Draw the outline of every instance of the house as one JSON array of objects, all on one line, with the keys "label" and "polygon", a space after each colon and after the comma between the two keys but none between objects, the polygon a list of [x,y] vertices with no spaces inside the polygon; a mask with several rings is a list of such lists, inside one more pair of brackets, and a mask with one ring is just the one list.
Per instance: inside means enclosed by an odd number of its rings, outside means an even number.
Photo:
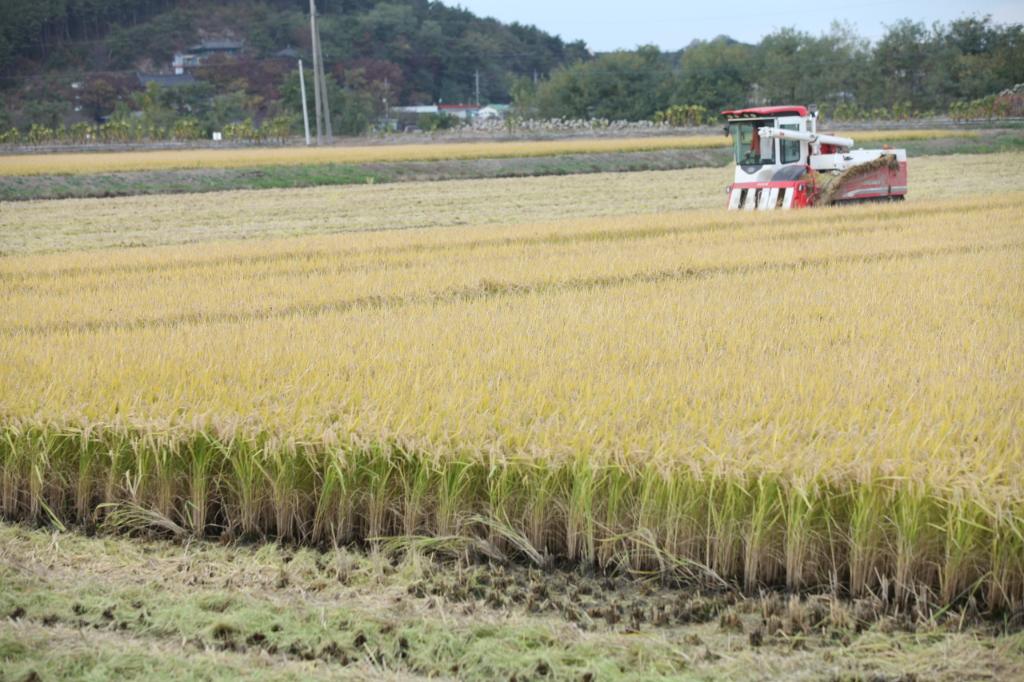
[{"label": "house", "polygon": [[186,70],[190,68],[196,67],[201,65],[201,60],[198,55],[181,53],[175,53],[172,62],[172,67],[175,75],[184,75]]},{"label": "house", "polygon": [[391,113],[396,115],[403,114],[412,114],[416,115],[421,114],[438,114],[438,106],[434,105],[415,105],[413,106],[396,106],[390,108]]},{"label": "house", "polygon": [[490,104],[483,107],[476,112],[476,120],[503,120],[507,115],[511,108],[509,104]]},{"label": "house", "polygon": [[503,120],[510,109],[510,105],[504,104],[491,104],[483,107],[473,104],[451,104],[439,103],[435,105],[398,106],[390,108],[390,113],[400,119],[412,117],[424,114],[439,114],[453,117],[465,122],[492,120]]},{"label": "house", "polygon": [[274,57],[281,59],[297,60],[303,56],[299,50],[289,45],[285,48],[278,51],[274,54]]},{"label": "house", "polygon": [[174,54],[172,62],[173,71],[177,75],[184,75],[187,70],[201,65],[213,55],[238,56],[245,45],[240,41],[229,39],[212,39],[203,41],[188,48],[186,52],[179,52]]},{"label": "house", "polygon": [[476,116],[481,107],[474,104],[438,104],[437,108],[439,113],[449,115],[464,121],[473,120]]}]

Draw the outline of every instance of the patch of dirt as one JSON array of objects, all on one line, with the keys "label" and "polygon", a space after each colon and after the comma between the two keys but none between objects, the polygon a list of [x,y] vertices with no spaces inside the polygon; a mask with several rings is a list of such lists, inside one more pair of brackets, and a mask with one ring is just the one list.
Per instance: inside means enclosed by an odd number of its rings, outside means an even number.
[{"label": "patch of dirt", "polygon": [[540,569],[511,565],[466,564],[435,562],[423,569],[422,576],[407,587],[410,595],[420,598],[439,597],[450,603],[460,604],[462,613],[471,614],[478,609],[508,610],[526,614],[552,614],[577,625],[580,629],[630,632],[717,622],[720,630],[749,634],[752,647],[775,639],[818,635],[837,642],[873,628],[885,633],[913,633],[921,629],[939,629],[949,633],[973,627],[995,634],[1010,634],[1024,631],[1024,617],[985,617],[971,601],[956,609],[933,610],[925,604],[902,604],[876,597],[846,599],[826,592],[797,595],[771,591],[753,599],[732,588],[710,589],[684,585],[664,585],[655,580],[618,576],[587,575],[577,570]]},{"label": "patch of dirt", "polygon": [[740,593],[729,590],[669,589],[652,582],[612,576],[587,576],[575,571],[544,570],[512,566],[448,566],[433,563],[424,572],[424,576],[409,585],[408,592],[415,597],[441,597],[449,602],[462,604],[464,612],[470,613],[477,608],[508,609],[530,614],[555,614],[585,630],[609,628],[636,632],[643,628],[706,623],[717,619],[721,613],[742,600]]}]

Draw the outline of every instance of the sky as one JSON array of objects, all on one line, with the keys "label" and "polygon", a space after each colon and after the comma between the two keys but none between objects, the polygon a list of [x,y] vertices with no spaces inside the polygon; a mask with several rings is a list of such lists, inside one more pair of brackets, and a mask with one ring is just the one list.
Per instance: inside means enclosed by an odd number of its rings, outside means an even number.
[{"label": "sky", "polygon": [[886,25],[903,18],[930,23],[937,20],[944,22],[971,14],[990,14],[999,23],[1024,23],[1024,0],[901,0],[837,0],[833,2],[817,0],[734,0],[727,2],[684,2],[668,0],[633,0],[610,2],[571,0],[448,0],[446,4],[459,5],[481,16],[490,16],[506,22],[529,23],[569,41],[583,39],[594,52],[633,48],[643,44],[654,44],[665,50],[678,50],[696,39],[708,39],[724,34],[745,42],[757,42],[762,36],[779,28],[790,26],[814,34],[825,32],[834,19],[850,22],[861,36],[874,40],[884,33]]}]

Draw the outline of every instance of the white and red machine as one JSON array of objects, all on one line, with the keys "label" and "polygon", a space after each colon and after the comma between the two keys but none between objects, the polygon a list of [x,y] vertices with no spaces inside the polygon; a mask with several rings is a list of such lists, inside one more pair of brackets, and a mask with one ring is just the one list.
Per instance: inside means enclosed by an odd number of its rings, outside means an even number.
[{"label": "white and red machine", "polygon": [[888,148],[875,150],[851,149],[855,141],[849,138],[817,133],[817,114],[802,106],[773,106],[723,111],[722,115],[727,118],[736,163],[735,180],[729,187],[728,209],[764,210],[865,201],[883,201],[902,200],[907,192],[907,159],[905,150]]}]

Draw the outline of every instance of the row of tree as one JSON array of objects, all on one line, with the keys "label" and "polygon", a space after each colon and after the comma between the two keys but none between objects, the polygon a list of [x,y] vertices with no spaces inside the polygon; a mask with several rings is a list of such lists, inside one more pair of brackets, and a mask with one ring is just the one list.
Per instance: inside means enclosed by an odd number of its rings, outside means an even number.
[{"label": "row of tree", "polygon": [[514,90],[517,103],[543,117],[598,117],[647,119],[679,102],[702,106],[714,113],[726,107],[755,103],[814,103],[850,118],[852,112],[884,112],[899,119],[928,112],[946,112],[953,103],[979,99],[1024,81],[1024,25],[997,25],[988,17],[971,17],[932,26],[906,19],[894,25],[874,44],[861,38],[847,25],[834,24],[828,33],[818,36],[788,28],[769,34],[754,46],[723,37],[691,44],[679,54],[664,53],[653,47],[610,53],[560,68],[538,85],[522,80]]}]

